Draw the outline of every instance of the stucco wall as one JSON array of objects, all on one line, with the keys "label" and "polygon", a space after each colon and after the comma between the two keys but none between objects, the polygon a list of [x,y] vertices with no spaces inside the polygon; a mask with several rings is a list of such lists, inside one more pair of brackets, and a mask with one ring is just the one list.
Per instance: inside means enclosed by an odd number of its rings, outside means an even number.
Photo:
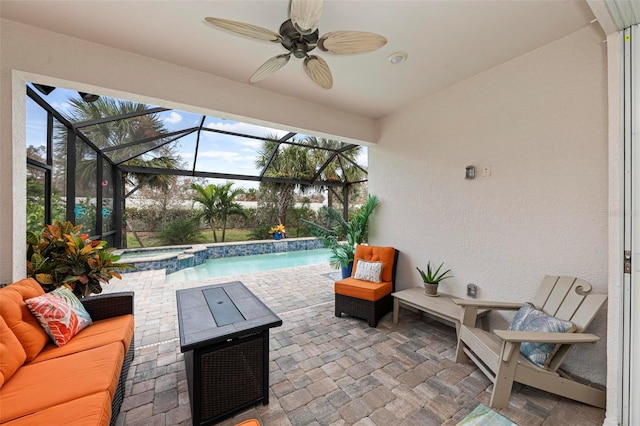
[{"label": "stucco wall", "polygon": [[[607,120],[607,72],[606,49],[600,29],[594,25],[419,101],[381,120],[378,144],[369,150],[370,192],[381,197],[381,205],[375,215],[371,238],[374,242],[396,246],[400,251],[398,278],[400,288],[422,285],[415,266],[425,267],[428,261],[443,262],[452,270],[454,278],[441,285],[442,290],[463,297],[468,282],[479,286],[478,297],[484,299],[524,301],[531,298],[545,274],[574,275],[591,282],[598,293],[607,293],[608,149]],[[566,364],[576,374],[601,384],[606,382],[606,313],[604,308],[589,329],[603,338],[599,343],[575,350]],[[464,180],[464,172],[467,165],[476,165],[476,180]],[[492,327],[504,325],[505,318],[492,317]],[[491,177],[482,177],[482,166],[491,166]]]}]

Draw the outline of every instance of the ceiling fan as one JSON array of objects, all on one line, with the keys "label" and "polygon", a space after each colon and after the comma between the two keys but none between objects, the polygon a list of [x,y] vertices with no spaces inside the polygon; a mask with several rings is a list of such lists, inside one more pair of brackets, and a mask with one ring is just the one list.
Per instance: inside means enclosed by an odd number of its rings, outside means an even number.
[{"label": "ceiling fan", "polygon": [[220,18],[206,17],[206,21],[218,27],[242,35],[265,41],[281,44],[289,52],[275,56],[268,60],[256,70],[250,79],[250,83],[256,83],[265,79],[286,65],[292,55],[300,59],[304,59],[303,68],[308,76],[322,88],[329,89],[333,86],[333,77],[326,61],[318,56],[308,54],[317,47],[322,52],[340,55],[361,53],[373,51],[385,45],[388,41],[384,37],[374,33],[359,31],[335,31],[319,36],[318,24],[323,12],[323,0],[291,0],[290,18],[281,24],[278,34],[265,28],[245,23]]}]

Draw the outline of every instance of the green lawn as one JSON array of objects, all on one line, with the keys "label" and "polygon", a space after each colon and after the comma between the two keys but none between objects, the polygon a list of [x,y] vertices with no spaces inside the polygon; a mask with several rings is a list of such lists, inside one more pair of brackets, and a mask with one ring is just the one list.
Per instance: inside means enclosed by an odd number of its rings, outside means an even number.
[{"label": "green lawn", "polygon": [[[225,242],[249,241],[251,238],[251,230],[247,229],[227,229],[225,235]],[[201,232],[201,235],[203,242],[212,243],[213,241],[213,234],[211,230],[205,230]],[[221,239],[222,235],[220,231],[217,231],[218,242],[222,242]]]},{"label": "green lawn", "polygon": [[[225,236],[225,242],[249,241],[251,238],[251,229],[227,229]],[[162,246],[162,243],[156,238],[154,233],[143,232],[139,232],[138,235],[142,241],[145,247],[155,247]],[[213,234],[210,229],[201,231],[201,243],[213,243]],[[140,245],[132,233],[128,231],[127,236],[127,248],[139,248]],[[221,242],[221,232],[218,231],[217,235],[218,237],[218,242]]]}]

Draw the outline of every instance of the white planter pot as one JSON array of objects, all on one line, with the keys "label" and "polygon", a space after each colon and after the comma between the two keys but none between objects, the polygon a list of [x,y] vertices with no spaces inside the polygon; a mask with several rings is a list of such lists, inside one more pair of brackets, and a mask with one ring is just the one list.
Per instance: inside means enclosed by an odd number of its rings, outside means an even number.
[{"label": "white planter pot", "polygon": [[437,289],[438,291],[438,284],[434,284],[424,283],[425,291],[425,295],[430,296],[438,296]]}]

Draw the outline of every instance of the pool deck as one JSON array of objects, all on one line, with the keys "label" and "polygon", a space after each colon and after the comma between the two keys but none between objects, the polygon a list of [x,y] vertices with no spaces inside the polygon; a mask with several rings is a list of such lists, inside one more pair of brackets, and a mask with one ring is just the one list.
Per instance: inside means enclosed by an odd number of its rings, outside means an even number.
[{"label": "pool deck", "polygon": [[[369,328],[365,321],[346,317],[334,317],[333,280],[325,275],[337,272],[326,265],[313,265],[166,285],[163,270],[128,273],[104,286],[104,292],[135,291],[136,353],[126,384],[125,397],[117,425],[191,425],[191,420],[183,356],[179,347],[175,290],[231,281],[241,281],[283,319],[283,326],[270,330],[270,404],[249,409],[219,424],[229,426],[250,418],[257,418],[263,426],[304,425],[455,425],[480,403],[488,404],[491,384],[473,364],[456,364],[454,360],[456,340],[454,329],[405,309],[401,309],[399,325],[393,325],[391,312],[381,320],[377,328]],[[519,425],[602,425],[606,413],[602,410],[520,385],[515,385],[509,406],[497,411]]]}]

